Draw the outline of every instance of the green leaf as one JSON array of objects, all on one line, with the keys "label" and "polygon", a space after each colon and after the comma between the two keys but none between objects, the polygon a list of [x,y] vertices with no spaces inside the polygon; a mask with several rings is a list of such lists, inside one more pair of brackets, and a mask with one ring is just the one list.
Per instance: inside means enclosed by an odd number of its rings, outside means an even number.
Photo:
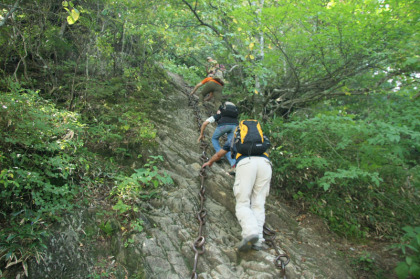
[{"label": "green leaf", "polygon": [[12,234],[11,234],[7,237],[6,242],[8,242],[14,238],[15,238],[16,235]]},{"label": "green leaf", "polygon": [[331,185],[328,183],[321,183],[322,188],[323,186],[324,191],[327,191],[330,187]]},{"label": "green leaf", "polygon": [[159,186],[159,182],[156,180],[151,181],[153,182],[155,188]]},{"label": "green leaf", "polygon": [[410,267],[412,265],[413,261],[412,257],[406,257],[406,262]]},{"label": "green leaf", "polygon": [[75,8],[73,8],[70,13],[70,14],[67,18],[68,23],[71,25],[75,23],[79,18],[80,12]]},{"label": "green leaf", "polygon": [[420,278],[420,266],[416,263],[415,263],[410,267],[410,271],[411,275],[415,278]]},{"label": "green leaf", "polygon": [[406,247],[407,247],[414,251],[415,252],[419,252],[419,251],[415,246],[411,245],[406,245]]},{"label": "green leaf", "polygon": [[404,262],[400,262],[396,268],[395,267],[395,271],[399,279],[406,279],[408,277],[409,273],[409,266]]},{"label": "green leaf", "polygon": [[70,16],[67,17],[67,22],[71,25],[75,23],[74,19]]}]

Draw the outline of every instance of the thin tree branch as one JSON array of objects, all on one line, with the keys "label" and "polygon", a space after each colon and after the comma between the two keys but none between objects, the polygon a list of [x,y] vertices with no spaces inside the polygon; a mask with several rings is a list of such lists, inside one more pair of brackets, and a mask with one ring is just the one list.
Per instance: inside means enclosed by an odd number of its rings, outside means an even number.
[{"label": "thin tree branch", "polygon": [[200,18],[196,10],[197,4],[197,2],[194,9],[186,0],[182,0],[189,8],[192,11],[194,15],[200,23],[202,25],[207,27],[211,29],[218,35],[220,35],[219,31],[213,26],[206,23]]},{"label": "thin tree branch", "polygon": [[19,6],[20,0],[17,0],[13,6],[6,15],[3,19],[4,20],[0,21],[0,27],[1,27],[5,24],[7,20],[14,12],[18,7]]}]

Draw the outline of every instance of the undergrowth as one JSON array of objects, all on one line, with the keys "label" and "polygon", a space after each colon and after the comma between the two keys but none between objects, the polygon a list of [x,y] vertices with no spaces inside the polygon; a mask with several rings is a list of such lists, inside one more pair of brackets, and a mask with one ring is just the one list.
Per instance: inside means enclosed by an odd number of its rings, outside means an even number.
[{"label": "undergrowth", "polygon": [[362,239],[368,237],[397,239],[401,235],[403,226],[419,224],[419,215],[413,212],[420,212],[419,198],[420,176],[419,160],[420,148],[420,117],[418,113],[418,101],[411,101],[397,96],[384,103],[381,95],[371,101],[378,100],[370,109],[370,113],[364,117],[351,113],[356,109],[349,106],[336,106],[331,110],[306,116],[297,114],[287,121],[278,118],[267,124],[265,128],[272,138],[273,148],[271,155],[274,165],[274,177],[273,186],[300,205],[324,218],[332,230],[343,236]]},{"label": "undergrowth", "polygon": [[[133,152],[155,145],[156,129],[147,116],[147,112],[153,112],[153,105],[161,96],[160,90],[167,85],[162,77],[162,71],[150,69],[147,74],[160,77],[159,81],[147,83],[144,77],[135,89],[123,82],[129,90],[120,92],[121,84],[115,81],[110,81],[109,86],[103,86],[99,94],[95,95],[96,101],[91,99],[95,106],[85,106],[77,102],[80,113],[69,111],[40,96],[38,92],[24,88],[18,83],[6,79],[1,82],[8,85],[8,90],[0,94],[0,225],[0,277],[4,270],[19,265],[27,275],[28,261],[32,259],[40,262],[45,251],[48,232],[55,221],[60,220],[62,214],[89,203],[96,195],[111,195],[117,197],[113,207],[116,217],[128,223],[125,230],[142,232],[142,222],[135,216],[141,207],[140,203],[157,195],[157,188],[173,182],[169,176],[159,171],[157,163],[164,159],[160,156],[154,156],[144,164],[137,162],[138,167],[133,171],[128,164],[119,166],[116,162],[124,162],[129,158],[135,161],[140,157],[134,157]],[[143,89],[157,93],[141,100]],[[103,224],[103,230],[107,231],[107,224]],[[115,91],[122,93],[116,98]],[[127,79],[132,78],[137,80],[128,74]]]}]

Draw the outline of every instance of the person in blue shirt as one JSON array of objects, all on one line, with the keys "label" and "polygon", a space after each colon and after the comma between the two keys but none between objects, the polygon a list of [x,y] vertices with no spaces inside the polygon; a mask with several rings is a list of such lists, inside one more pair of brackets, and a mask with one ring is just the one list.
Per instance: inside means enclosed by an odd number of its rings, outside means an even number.
[{"label": "person in blue shirt", "polygon": [[[200,135],[198,138],[198,143],[205,138],[204,132],[208,124],[216,122],[217,126],[212,136],[211,141],[216,153],[221,149],[219,140],[222,136],[226,134],[228,139],[225,141],[230,143],[232,141],[235,130],[239,123],[238,120],[238,115],[236,107],[232,102],[227,101],[220,107],[216,114],[210,117],[204,121],[201,127]],[[235,166],[236,160],[231,157],[231,153],[227,152],[225,156],[229,163],[231,167],[228,174],[235,175]]]}]

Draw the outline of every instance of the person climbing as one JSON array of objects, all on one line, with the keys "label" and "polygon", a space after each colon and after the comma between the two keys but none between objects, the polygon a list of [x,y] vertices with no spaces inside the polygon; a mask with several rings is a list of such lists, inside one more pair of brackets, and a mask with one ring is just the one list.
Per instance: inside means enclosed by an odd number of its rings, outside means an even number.
[{"label": "person climbing", "polygon": [[[236,175],[233,190],[236,200],[235,213],[242,229],[241,235],[242,239],[237,246],[238,250],[242,252],[252,249],[257,250],[267,249],[263,235],[263,228],[265,220],[265,200],[269,193],[272,172],[271,163],[267,154],[264,150],[269,149],[269,139],[262,135],[262,130],[257,120],[247,120],[252,123],[246,128],[241,128],[244,121],[241,121],[234,136],[232,143],[226,142],[222,149],[212,156],[210,160],[202,165],[202,168],[211,167],[213,163],[224,157],[229,151],[236,155]],[[254,143],[245,139],[248,134],[254,134],[260,133],[260,139],[259,143]],[[241,145],[246,146],[244,151]],[[260,154],[258,155],[249,155],[251,154]],[[246,145],[246,141],[249,145]]]},{"label": "person climbing", "polygon": [[[231,142],[233,138],[235,130],[239,123],[238,120],[238,111],[236,106],[231,102],[227,101],[222,105],[220,107],[216,114],[212,116],[205,120],[201,126],[201,130],[200,135],[198,138],[198,143],[205,138],[204,132],[208,124],[212,123],[217,122],[217,126],[212,136],[211,141],[216,153],[221,149],[219,138],[226,134],[227,138],[226,142]],[[230,151],[225,154],[225,156],[229,163],[231,167],[228,173],[234,176],[235,172],[235,166],[236,160],[232,158]]]},{"label": "person climbing", "polygon": [[216,106],[220,105],[222,97],[223,83],[224,82],[219,81],[214,78],[212,74],[208,74],[210,75],[208,77],[204,79],[196,85],[190,94],[191,95],[193,95],[197,90],[199,88],[204,85],[206,86],[201,90],[200,97],[200,102],[203,103],[204,101],[208,101],[212,99],[213,99],[213,101]]},{"label": "person climbing", "polygon": [[207,62],[206,69],[207,75],[212,74],[210,73],[215,73],[217,68],[219,68],[219,66],[218,62],[211,57],[207,57]]},{"label": "person climbing", "polygon": [[214,78],[220,82],[221,80],[222,86],[225,82],[224,77],[224,73],[225,69],[224,65],[219,64],[218,62],[211,57],[207,57],[208,64],[206,67],[206,69],[207,75],[211,74]]}]

